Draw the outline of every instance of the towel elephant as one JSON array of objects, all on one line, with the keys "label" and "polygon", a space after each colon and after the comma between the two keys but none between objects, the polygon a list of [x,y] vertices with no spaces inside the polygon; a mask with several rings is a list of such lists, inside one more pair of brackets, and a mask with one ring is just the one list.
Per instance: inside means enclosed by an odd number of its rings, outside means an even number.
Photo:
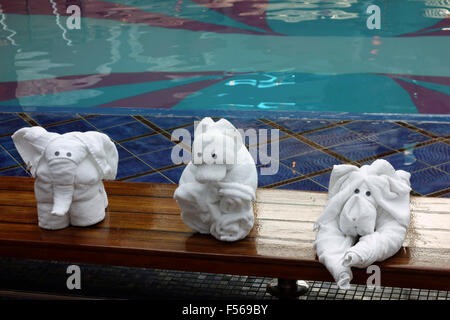
[{"label": "towel elephant", "polygon": [[88,226],[103,221],[108,202],[102,179],[112,180],[116,177],[118,162],[118,153],[114,144],[107,135],[95,131],[85,132],[73,132],[62,134],[48,132],[42,127],[21,128],[13,134],[12,138],[17,149],[35,179],[35,193],[37,204],[39,227],[46,229],[61,229],[70,225],[79,226]]},{"label": "towel elephant", "polygon": [[241,135],[231,123],[224,119],[215,122],[210,118],[204,118],[196,127],[192,149],[192,159],[188,164],[180,177],[179,186],[173,195],[182,211],[182,219],[189,227],[203,234],[211,234],[220,241],[235,241],[246,237],[254,225],[254,218],[252,202],[255,198],[255,193],[257,186],[257,175],[255,163],[249,152],[243,143]]},{"label": "towel elephant", "polygon": [[401,247],[405,238],[410,218],[410,174],[402,170],[395,170],[387,160],[375,160],[371,165],[365,165],[360,168],[352,165],[334,165],[330,178],[328,202],[324,210],[315,223],[314,229],[318,230],[314,245],[319,261],[324,264],[332,275],[340,288],[345,289],[349,288],[352,277],[351,267],[365,268],[377,261],[385,260],[395,254]]}]

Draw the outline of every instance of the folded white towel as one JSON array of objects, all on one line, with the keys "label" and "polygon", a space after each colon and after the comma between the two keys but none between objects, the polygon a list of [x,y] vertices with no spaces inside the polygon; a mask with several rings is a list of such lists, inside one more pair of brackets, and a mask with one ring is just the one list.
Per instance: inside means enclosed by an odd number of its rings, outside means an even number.
[{"label": "folded white towel", "polygon": [[48,132],[42,127],[21,128],[13,134],[12,138],[19,153],[28,167],[33,177],[37,178],[35,182],[35,193],[37,202],[39,226],[46,229],[61,229],[70,225],[79,226],[86,226],[94,224],[104,219],[105,215],[105,209],[108,203],[102,180],[113,180],[116,175],[118,163],[118,153],[114,144],[107,135],[93,131],[83,133],[79,132],[73,132],[62,134]]},{"label": "folded white towel", "polygon": [[[334,278],[340,288],[348,289],[352,278],[351,267],[365,268],[377,261],[385,260],[395,254],[401,247],[405,238],[410,218],[410,174],[402,170],[395,170],[387,160],[375,160],[371,165],[365,165],[360,168],[352,165],[334,165],[330,178],[328,203],[314,226],[314,230],[318,230],[314,245],[319,261],[325,265]],[[355,245],[358,236],[360,237]]]},{"label": "folded white towel", "polygon": [[173,195],[182,211],[182,219],[189,227],[201,233],[212,234],[215,238],[225,241],[235,241],[246,237],[254,225],[254,218],[252,202],[255,198],[255,193],[257,186],[257,175],[255,163],[242,141],[241,135],[231,123],[224,119],[215,122],[210,118],[204,118],[195,129],[192,151],[192,161],[187,165],[180,178],[179,186]]}]

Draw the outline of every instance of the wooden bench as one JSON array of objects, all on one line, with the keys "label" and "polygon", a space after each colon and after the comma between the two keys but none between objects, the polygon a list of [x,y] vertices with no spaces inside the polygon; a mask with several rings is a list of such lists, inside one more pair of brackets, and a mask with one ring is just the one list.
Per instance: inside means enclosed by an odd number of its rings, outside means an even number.
[{"label": "wooden bench", "polygon": [[[0,177],[0,256],[9,257],[126,266],[271,277],[281,279],[280,284],[295,285],[295,279],[334,281],[325,268],[317,259],[313,247],[315,234],[312,230],[313,223],[324,207],[326,200],[326,193],[262,189],[258,189],[255,207],[256,222],[253,229],[246,239],[233,243],[220,242],[210,236],[197,234],[184,225],[180,217],[180,211],[172,196],[176,186],[167,184],[112,182],[105,183],[110,203],[106,219],[97,225],[86,228],[71,227],[57,231],[49,231],[38,228],[36,206],[33,188],[34,179],[17,177]],[[405,245],[395,256],[379,264],[381,271],[381,286],[450,290],[450,199],[440,198],[412,197],[412,219]],[[369,275],[362,269],[354,269],[354,279],[352,283],[365,284]]]}]

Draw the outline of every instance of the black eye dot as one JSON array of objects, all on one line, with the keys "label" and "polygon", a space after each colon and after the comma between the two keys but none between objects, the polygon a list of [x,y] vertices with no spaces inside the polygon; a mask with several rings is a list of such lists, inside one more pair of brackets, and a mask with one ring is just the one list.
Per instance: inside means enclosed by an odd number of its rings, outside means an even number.
[{"label": "black eye dot", "polygon": [[71,157],[72,154],[69,152],[65,155],[67,155],[67,157]]},{"label": "black eye dot", "polygon": [[371,194],[370,190],[369,192],[368,190],[365,194],[367,195],[365,196],[370,196]]},{"label": "black eye dot", "polygon": [[60,152],[58,151],[56,151],[55,154],[55,156],[59,156]]},{"label": "black eye dot", "polygon": [[197,154],[198,157],[201,157],[202,155],[201,151],[200,153],[199,151]]},{"label": "black eye dot", "polygon": [[217,157],[218,156],[214,153],[212,153],[211,157],[212,155],[212,158],[216,159]]},{"label": "black eye dot", "polygon": [[360,190],[359,189],[355,189],[354,192],[355,194],[356,192],[356,194],[360,192]]}]

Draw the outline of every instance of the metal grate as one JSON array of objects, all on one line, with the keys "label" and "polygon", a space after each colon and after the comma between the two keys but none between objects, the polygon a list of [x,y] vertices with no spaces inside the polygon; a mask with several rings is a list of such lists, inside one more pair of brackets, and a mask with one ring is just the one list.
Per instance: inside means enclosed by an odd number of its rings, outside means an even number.
[{"label": "metal grate", "polygon": [[[248,299],[265,300],[276,299],[266,292],[266,286],[273,279],[259,277],[176,271],[153,269],[134,268],[84,264],[79,264],[82,274],[82,290],[71,291],[66,288],[66,268],[71,264],[67,263],[1,258],[0,263],[0,290],[12,290],[26,292],[37,292],[55,295],[70,295],[105,298],[134,299],[170,299],[177,300],[185,299],[198,300],[211,299],[215,300]],[[448,291],[427,290],[385,287],[370,289],[362,285],[354,285],[348,290],[341,290],[333,283],[317,281],[308,281],[310,287],[307,293],[298,299],[305,300],[403,300],[407,299],[420,300],[450,300],[450,295]]]}]

